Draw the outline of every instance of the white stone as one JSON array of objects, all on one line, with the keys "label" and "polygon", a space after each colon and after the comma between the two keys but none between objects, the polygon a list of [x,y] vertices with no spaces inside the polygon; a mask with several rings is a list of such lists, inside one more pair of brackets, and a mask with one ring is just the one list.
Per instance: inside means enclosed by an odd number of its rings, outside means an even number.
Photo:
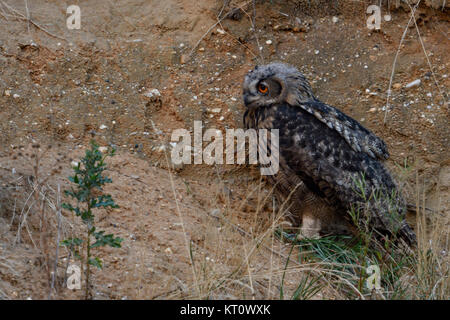
[{"label": "white stone", "polygon": [[144,96],[151,98],[153,97],[157,97],[161,96],[161,94],[158,89],[153,88],[155,89],[150,89],[144,93]]},{"label": "white stone", "polygon": [[405,85],[405,88],[411,88],[417,86],[419,86],[421,84],[421,80],[419,79],[417,79]]}]

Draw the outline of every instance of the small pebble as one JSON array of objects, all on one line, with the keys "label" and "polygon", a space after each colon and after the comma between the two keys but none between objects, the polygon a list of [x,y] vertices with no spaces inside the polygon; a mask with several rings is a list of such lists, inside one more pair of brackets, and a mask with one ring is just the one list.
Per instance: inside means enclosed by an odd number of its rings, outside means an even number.
[{"label": "small pebble", "polygon": [[405,85],[405,88],[411,88],[417,86],[419,86],[421,82],[421,80],[419,79],[417,79]]},{"label": "small pebble", "polygon": [[187,63],[189,59],[189,56],[185,54],[184,54],[182,55],[181,55],[180,59],[180,63],[183,64]]},{"label": "small pebble", "polygon": [[155,89],[150,89],[146,91],[143,95],[150,98],[154,97],[158,97],[162,95],[161,94],[158,89],[153,88]]}]

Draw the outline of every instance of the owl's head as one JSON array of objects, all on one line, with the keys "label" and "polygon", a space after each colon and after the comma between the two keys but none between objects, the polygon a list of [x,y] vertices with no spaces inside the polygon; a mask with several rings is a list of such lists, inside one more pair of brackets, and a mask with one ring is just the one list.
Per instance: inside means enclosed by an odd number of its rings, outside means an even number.
[{"label": "owl's head", "polygon": [[245,77],[243,88],[243,94],[244,102],[247,108],[257,108],[263,106],[269,106],[273,104],[284,103],[295,105],[301,102],[313,100],[314,98],[310,85],[302,73],[299,72],[295,67],[282,63],[272,63],[266,65],[256,66],[253,70],[249,71]]}]

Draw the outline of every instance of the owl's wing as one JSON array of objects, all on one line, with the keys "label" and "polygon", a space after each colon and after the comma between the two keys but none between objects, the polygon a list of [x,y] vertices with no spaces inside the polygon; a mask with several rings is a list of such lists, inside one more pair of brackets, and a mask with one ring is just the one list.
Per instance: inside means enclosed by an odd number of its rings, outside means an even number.
[{"label": "owl's wing", "polygon": [[288,175],[292,172],[300,178],[309,190],[326,200],[337,208],[344,208],[344,213],[353,208],[361,208],[361,222],[369,221],[370,225],[382,233],[396,234],[409,243],[415,243],[415,235],[404,220],[406,211],[405,203],[392,177],[381,161],[370,156],[365,152],[356,151],[335,127],[330,128],[322,122],[318,121],[318,117],[303,109],[293,112],[291,107],[280,106],[277,113],[272,116],[274,128],[279,128],[280,140],[280,169],[289,168]]},{"label": "owl's wing", "polygon": [[387,147],[383,140],[378,137],[355,120],[337,109],[331,106],[318,101],[313,101],[309,102],[298,102],[298,106],[307,112],[311,114],[320,121],[326,124],[330,128],[338,132],[353,149],[358,152],[366,152],[371,158],[385,160],[389,158]]}]

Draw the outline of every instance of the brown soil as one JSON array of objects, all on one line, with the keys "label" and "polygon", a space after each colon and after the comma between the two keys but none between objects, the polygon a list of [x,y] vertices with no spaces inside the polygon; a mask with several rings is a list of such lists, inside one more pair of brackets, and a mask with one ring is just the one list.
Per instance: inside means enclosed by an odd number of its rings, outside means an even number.
[{"label": "brown soil", "polygon": [[[256,6],[256,32],[251,29],[252,6],[242,5],[245,11],[217,22],[217,16],[246,1],[233,1],[222,9],[222,1],[207,0],[194,2],[185,0],[150,1],[128,0],[115,4],[110,0],[81,1],[82,30],[67,30],[65,6],[53,0],[30,1],[28,9],[35,24],[27,23],[24,2],[0,1],[0,181],[0,299],[46,299],[49,291],[41,249],[39,206],[28,203],[35,163],[33,154],[48,149],[39,163],[39,175],[51,200],[59,183],[62,190],[67,188],[71,161],[80,159],[93,136],[101,146],[117,146],[118,155],[108,160],[112,183],[107,188],[121,208],[99,212],[98,226],[125,239],[121,249],[100,249],[105,269],[94,272],[94,297],[101,299],[210,298],[279,298],[280,273],[272,272],[283,269],[290,246],[270,237],[272,213],[270,188],[261,183],[256,168],[244,166],[185,165],[170,169],[166,155],[172,130],[179,128],[193,129],[193,120],[202,120],[204,128],[242,128],[241,84],[245,73],[257,63],[282,60],[298,67],[310,81],[319,98],[351,115],[384,139],[392,155],[387,164],[398,178],[410,203],[415,203],[417,191],[425,194],[428,207],[447,214],[450,204],[449,116],[447,90],[449,83],[449,12],[420,7],[418,28],[429,59],[428,63],[415,26],[409,28],[400,50],[392,83],[391,110],[385,117],[385,107],[394,58],[410,14],[406,9],[391,9],[392,21],[383,21],[381,31],[372,32],[366,28],[366,3],[357,2],[335,7],[328,1],[321,7],[305,7],[303,1],[260,1]],[[81,230],[79,220],[63,211],[63,233],[66,237]],[[52,256],[56,237],[56,219],[49,206],[46,213],[51,224],[49,237]],[[82,298],[83,292],[59,288],[51,295],[56,298]],[[61,248],[57,282],[63,279],[68,253]],[[295,289],[299,271],[288,274],[286,288]],[[156,87],[162,95],[158,98],[148,98],[145,93]],[[405,85],[417,79],[421,80],[420,85],[407,89]],[[19,223],[28,207],[27,220],[19,229]],[[322,292],[318,297],[333,297],[334,292]]]}]

